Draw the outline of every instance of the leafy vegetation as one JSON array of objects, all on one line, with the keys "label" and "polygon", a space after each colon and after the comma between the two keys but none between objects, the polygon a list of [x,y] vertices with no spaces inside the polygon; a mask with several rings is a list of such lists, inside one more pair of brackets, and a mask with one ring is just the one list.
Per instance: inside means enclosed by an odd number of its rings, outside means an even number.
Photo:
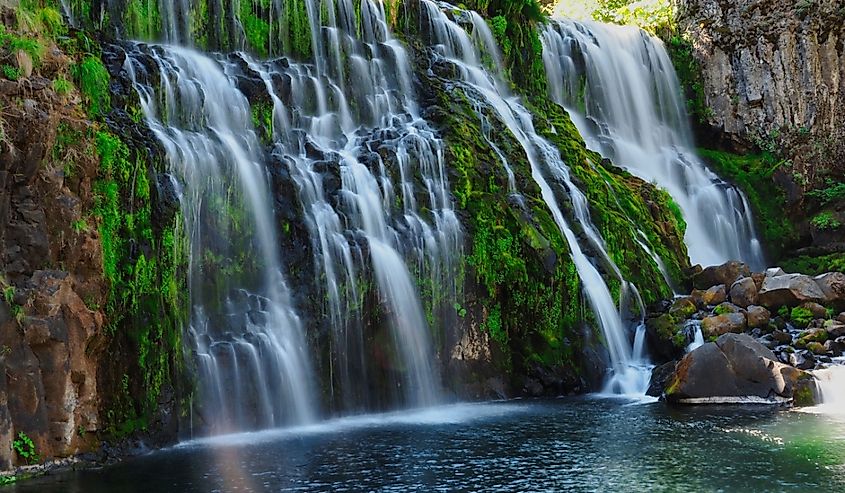
[{"label": "leafy vegetation", "polygon": [[33,440],[28,435],[23,432],[19,432],[17,436],[12,443],[12,448],[18,455],[22,459],[28,464],[33,464],[38,462],[40,458]]},{"label": "leafy vegetation", "polygon": [[814,227],[820,230],[834,230],[840,228],[842,225],[834,216],[832,212],[828,211],[825,211],[818,214],[812,218],[811,223]]}]

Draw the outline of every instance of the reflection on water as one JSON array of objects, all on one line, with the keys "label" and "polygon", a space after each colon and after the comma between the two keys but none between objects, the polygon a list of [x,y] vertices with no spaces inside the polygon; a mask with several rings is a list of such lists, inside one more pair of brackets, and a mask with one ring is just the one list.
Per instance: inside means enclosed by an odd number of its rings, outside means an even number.
[{"label": "reflection on water", "polygon": [[824,415],[757,408],[718,407],[670,409],[659,403],[631,405],[617,399],[584,398],[549,401],[512,401],[501,403],[456,405],[434,409],[339,419],[316,425],[285,430],[240,434],[193,442],[107,468],[48,477],[13,487],[14,492],[99,492],[230,491],[518,491],[845,491],[845,424]]}]

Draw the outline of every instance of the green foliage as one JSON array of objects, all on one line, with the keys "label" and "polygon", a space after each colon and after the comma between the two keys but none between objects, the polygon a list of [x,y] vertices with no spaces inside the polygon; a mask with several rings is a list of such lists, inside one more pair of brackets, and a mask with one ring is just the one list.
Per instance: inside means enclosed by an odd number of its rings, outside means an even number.
[{"label": "green foliage", "polygon": [[733,310],[727,306],[726,305],[720,304],[715,308],[714,313],[717,315],[727,315],[725,314],[733,313]]},{"label": "green foliage", "polygon": [[822,189],[815,189],[808,192],[807,195],[819,201],[822,206],[824,206],[832,202],[845,200],[845,182],[837,181],[828,178],[826,181],[826,188]]},{"label": "green foliage", "polygon": [[773,186],[772,177],[774,173],[784,163],[777,160],[770,154],[740,156],[720,151],[699,149],[699,153],[723,177],[737,185],[744,191],[754,212],[763,240],[773,258],[780,258],[799,238],[798,232],[784,213],[786,206],[786,199],[783,192]]},{"label": "green foliage", "polygon": [[93,135],[94,148],[100,160],[99,179],[94,185],[95,197],[94,215],[98,222],[103,253],[103,272],[109,283],[109,294],[105,309],[109,322],[108,329],[115,340],[125,340],[138,356],[135,362],[126,362],[126,372],[133,375],[131,381],[127,378],[120,382],[120,389],[115,389],[106,417],[109,434],[120,437],[147,426],[149,415],[157,410],[159,395],[182,363],[180,349],[181,328],[187,316],[184,270],[186,255],[183,244],[179,218],[172,218],[173,223],[161,225],[159,234],[153,229],[147,151],[129,148],[116,134],[102,130]]},{"label": "green foliage", "polygon": [[502,324],[502,319],[501,306],[497,304],[489,310],[486,322],[483,326],[483,329],[490,333],[491,338],[502,346],[506,346],[508,342],[508,335]]},{"label": "green foliage", "polygon": [[79,88],[85,98],[88,105],[88,113],[93,118],[103,117],[109,111],[111,103],[109,89],[109,83],[110,77],[108,72],[102,62],[98,57],[88,54],[82,60],[72,67],[72,72],[76,84]]},{"label": "green foliage", "polygon": [[671,0],[598,0],[596,7],[592,14],[593,19],[602,22],[637,26],[652,34],[670,31],[674,20],[674,14]]},{"label": "green foliage", "polygon": [[54,91],[58,94],[62,96],[69,94],[73,89],[73,83],[62,76],[60,76],[53,80],[52,85]]},{"label": "green foliage", "polygon": [[798,328],[806,328],[814,318],[812,313],[809,309],[801,307],[793,307],[790,313],[790,319],[794,325]]},{"label": "green foliage", "polygon": [[42,61],[45,49],[44,45],[36,38],[30,37],[24,37],[8,36],[6,48],[12,53],[19,51],[25,52],[31,59],[35,67],[38,67]]},{"label": "green foliage", "polygon": [[158,5],[158,0],[128,0],[123,18],[125,30],[128,36],[139,39],[150,40],[156,39],[160,30],[161,20]]},{"label": "green foliage", "polygon": [[61,13],[56,8],[46,7],[41,9],[37,10],[37,15],[38,21],[41,27],[41,32],[52,38],[59,36],[63,36],[67,34],[67,27],[64,23],[64,20]]},{"label": "green foliage", "polygon": [[286,28],[285,35],[283,39],[283,48],[285,52],[304,59],[311,54],[311,37],[310,26],[304,0],[286,0],[284,3],[283,24]]},{"label": "green foliage", "polygon": [[29,464],[37,463],[40,459],[39,455],[37,452],[35,444],[29,436],[23,432],[19,432],[14,441],[13,439],[12,446],[13,450],[18,454],[18,456]]},{"label": "green foliage", "polygon": [[778,310],[778,314],[781,318],[788,319],[790,314],[790,310],[788,306],[781,306]]},{"label": "green foliage", "polygon": [[787,272],[799,272],[811,275],[817,275],[829,272],[845,272],[845,253],[840,252],[821,256],[801,256],[784,260],[781,265]]},{"label": "green foliage", "polygon": [[840,228],[842,225],[834,216],[830,211],[825,211],[818,214],[812,218],[810,222],[812,226],[819,230],[834,230]]},{"label": "green foliage", "polygon": [[245,1],[240,2],[240,21],[242,26],[248,43],[257,54],[261,56],[267,56],[269,52],[270,42],[270,25],[267,21],[260,17],[261,2]]},{"label": "green foliage", "polygon": [[10,285],[3,288],[3,297],[7,304],[13,305],[16,292],[15,286]]},{"label": "green foliage", "polygon": [[18,81],[21,77],[22,74],[18,68],[8,65],[2,65],[3,76],[12,81]]}]

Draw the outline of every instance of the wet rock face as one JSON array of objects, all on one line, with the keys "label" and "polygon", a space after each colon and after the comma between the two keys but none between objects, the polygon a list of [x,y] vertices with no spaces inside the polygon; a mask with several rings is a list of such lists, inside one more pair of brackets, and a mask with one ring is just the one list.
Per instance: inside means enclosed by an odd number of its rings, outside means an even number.
[{"label": "wet rock face", "polygon": [[785,2],[777,0],[682,0],[679,5],[679,26],[694,42],[694,55],[702,65],[702,81],[707,105],[712,111],[708,118],[711,125],[740,141],[753,142],[754,135],[766,135],[783,127],[805,128],[817,133],[828,134],[845,125],[845,112],[840,110],[845,103],[845,11],[840,0],[817,0],[810,2]]}]

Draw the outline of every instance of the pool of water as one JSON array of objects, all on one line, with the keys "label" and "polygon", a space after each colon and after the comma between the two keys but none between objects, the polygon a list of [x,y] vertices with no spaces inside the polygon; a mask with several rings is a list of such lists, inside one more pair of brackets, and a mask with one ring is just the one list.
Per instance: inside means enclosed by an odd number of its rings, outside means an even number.
[{"label": "pool of water", "polygon": [[673,409],[659,403],[632,403],[616,399],[571,398],[548,401],[515,401],[447,406],[434,409],[339,419],[301,428],[232,435],[190,442],[109,467],[48,476],[13,486],[8,491],[46,493],[264,491],[573,491],[845,491],[845,419],[824,414],[755,408],[718,407]]}]

